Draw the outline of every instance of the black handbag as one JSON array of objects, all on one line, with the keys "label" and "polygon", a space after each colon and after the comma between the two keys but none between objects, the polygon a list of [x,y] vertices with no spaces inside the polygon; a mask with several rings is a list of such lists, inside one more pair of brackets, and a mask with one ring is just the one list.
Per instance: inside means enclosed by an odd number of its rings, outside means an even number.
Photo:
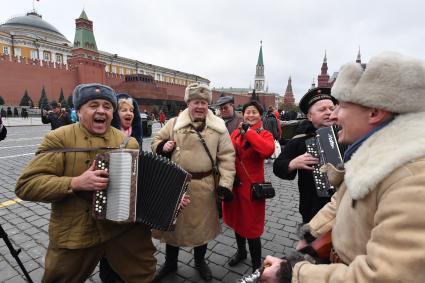
[{"label": "black handbag", "polygon": [[251,196],[252,200],[257,200],[273,198],[275,195],[275,191],[271,183],[270,182],[266,182],[264,183],[255,183],[251,185]]},{"label": "black handbag", "polygon": [[239,155],[239,153],[236,149],[236,153],[240,161],[240,163],[251,183],[251,200],[260,200],[272,198],[275,196],[275,191],[271,183],[270,182],[258,183],[253,183],[253,182],[248,172],[245,167],[243,162]]}]

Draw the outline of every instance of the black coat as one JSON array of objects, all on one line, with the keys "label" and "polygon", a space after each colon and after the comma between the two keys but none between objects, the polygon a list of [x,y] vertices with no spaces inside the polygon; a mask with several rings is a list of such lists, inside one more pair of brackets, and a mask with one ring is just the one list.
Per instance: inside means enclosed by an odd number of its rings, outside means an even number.
[{"label": "black coat", "polygon": [[300,196],[299,211],[301,214],[303,219],[303,223],[308,223],[313,217],[326,203],[330,201],[330,198],[322,197],[317,196],[316,190],[313,178],[312,171],[306,170],[295,170],[291,172],[288,172],[288,167],[291,160],[306,152],[305,140],[315,135],[316,130],[310,122],[308,125],[303,124],[304,128],[304,134],[298,137],[296,136],[286,144],[278,158],[274,162],[273,167],[273,171],[275,175],[283,179],[293,180],[298,172],[298,185]]},{"label": "black coat", "polygon": [[71,124],[72,122],[69,113],[61,110],[59,113],[51,112],[46,115],[43,115],[43,111],[41,117],[42,123],[46,124],[50,123],[51,125],[51,130],[54,130],[60,127]]}]

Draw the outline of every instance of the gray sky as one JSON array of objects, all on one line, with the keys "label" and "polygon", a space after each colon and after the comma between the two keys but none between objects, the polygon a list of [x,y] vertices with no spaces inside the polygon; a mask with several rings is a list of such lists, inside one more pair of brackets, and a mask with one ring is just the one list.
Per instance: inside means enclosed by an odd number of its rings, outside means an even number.
[{"label": "gray sky", "polygon": [[[36,10],[72,42],[74,38],[75,20],[84,8],[90,20],[94,21],[94,30],[98,48],[102,50],[141,61],[200,75],[210,80],[213,87],[253,87],[260,40],[262,39],[266,81],[270,91],[283,94],[287,85],[288,77],[292,75],[292,84],[297,102],[310,86],[313,79],[319,74],[325,50],[328,58],[329,75],[338,70],[343,63],[355,60],[360,45],[363,62],[367,62],[369,58],[381,52],[390,50],[421,58],[425,57],[422,46],[425,42],[425,1],[417,0],[396,1],[392,0],[292,0],[196,0],[75,0],[71,1],[41,0],[35,3]],[[13,16],[23,14],[32,9],[32,0],[1,1],[0,22],[4,22]]]}]

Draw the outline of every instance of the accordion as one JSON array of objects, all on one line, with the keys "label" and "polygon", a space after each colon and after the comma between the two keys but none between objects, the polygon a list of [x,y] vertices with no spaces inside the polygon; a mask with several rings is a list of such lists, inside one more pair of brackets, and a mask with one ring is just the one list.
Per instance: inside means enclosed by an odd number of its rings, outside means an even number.
[{"label": "accordion", "polygon": [[316,131],[316,136],[310,138],[305,141],[307,152],[319,159],[319,163],[313,166],[313,176],[317,194],[320,197],[331,197],[335,192],[335,187],[330,184],[326,174],[320,171],[321,166],[327,163],[331,163],[336,167],[343,164],[343,154],[345,147],[338,144],[337,137],[337,129],[333,126],[320,128]]},{"label": "accordion", "polygon": [[154,229],[164,231],[173,230],[179,210],[179,205],[191,179],[191,175],[178,165],[167,158],[138,150],[126,149],[120,149],[98,154],[96,158],[96,169],[108,171],[109,175],[108,187],[104,190],[95,192],[93,199],[93,215],[95,219],[124,223],[143,223]]}]

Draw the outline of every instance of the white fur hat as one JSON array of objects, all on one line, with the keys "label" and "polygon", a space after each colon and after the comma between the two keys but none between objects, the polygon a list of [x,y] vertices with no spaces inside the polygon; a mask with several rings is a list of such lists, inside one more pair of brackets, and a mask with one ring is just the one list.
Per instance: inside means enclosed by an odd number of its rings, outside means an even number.
[{"label": "white fur hat", "polygon": [[188,85],[185,91],[184,101],[187,103],[191,100],[198,99],[202,99],[207,100],[209,104],[211,104],[212,98],[212,93],[210,88],[208,85],[199,83],[193,83],[189,85]]},{"label": "white fur hat", "polygon": [[399,113],[420,112],[425,111],[425,61],[392,52],[384,52],[372,58],[364,71],[360,64],[354,63],[349,63],[342,66],[335,83],[331,91],[332,95],[340,101],[349,102],[362,105],[368,107],[373,107],[383,109],[395,113]]}]

